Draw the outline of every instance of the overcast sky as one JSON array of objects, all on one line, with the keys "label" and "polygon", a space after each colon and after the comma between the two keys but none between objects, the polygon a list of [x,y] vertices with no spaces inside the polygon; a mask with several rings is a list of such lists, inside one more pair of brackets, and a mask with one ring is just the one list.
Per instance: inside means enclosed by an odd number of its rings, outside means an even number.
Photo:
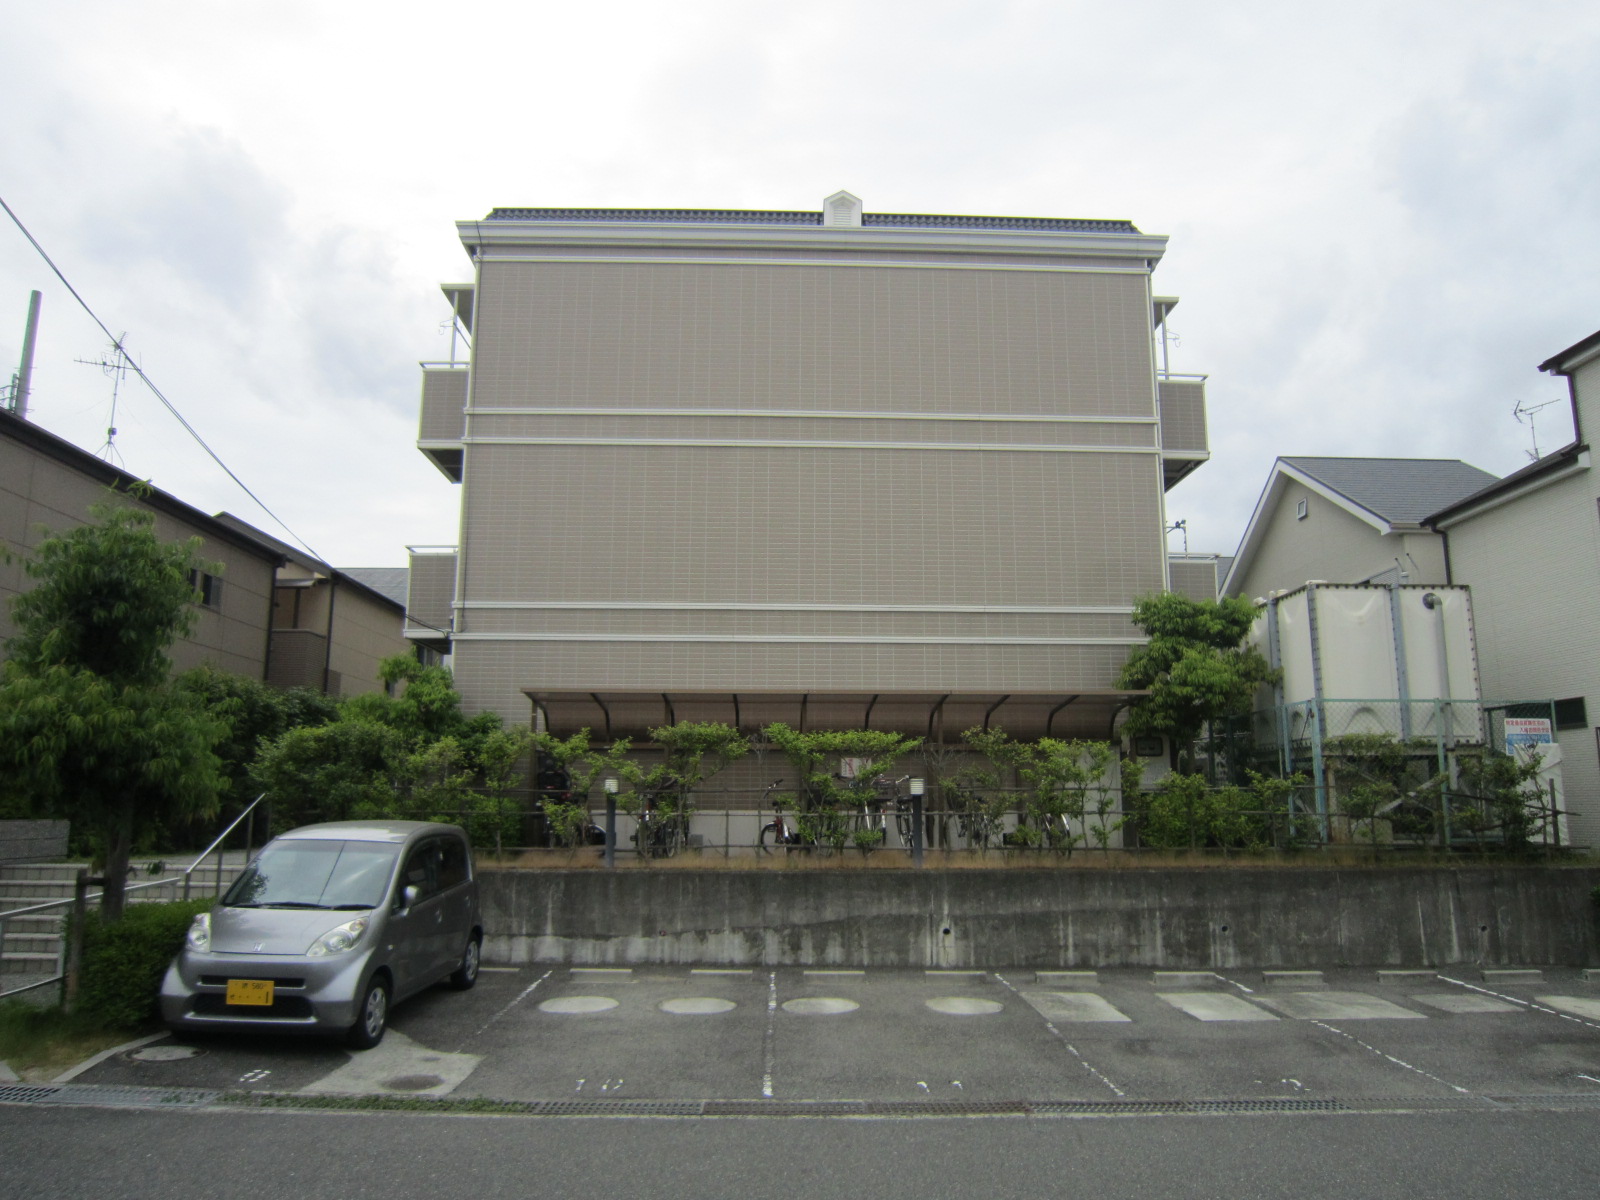
[{"label": "overcast sky", "polygon": [[[1187,519],[1191,550],[1231,552],[1277,454],[1459,457],[1499,475],[1523,465],[1532,441],[1512,406],[1563,399],[1565,387],[1535,365],[1600,326],[1600,6],[1588,0],[1346,2],[1335,9],[1275,2],[971,3],[612,3],[588,5],[270,0],[53,1],[7,7],[0,44],[0,191],[81,293],[218,453],[300,538],[339,566],[403,564],[406,543],[454,543],[458,494],[415,449],[420,361],[448,357],[440,282],[471,278],[453,223],[501,205],[806,208],[847,187],[871,210],[1126,219],[1172,239],[1155,287],[1180,297],[1172,369],[1207,374],[1213,459],[1169,496],[1169,520]],[[105,444],[112,382],[92,365],[109,347],[13,226],[0,225],[0,366],[8,378],[19,356],[29,289],[45,293],[31,416],[91,452]],[[115,444],[126,468],[210,512],[225,509],[282,536],[133,379],[121,387]],[[1539,447],[1548,453],[1572,436],[1564,403],[1537,414]]]}]

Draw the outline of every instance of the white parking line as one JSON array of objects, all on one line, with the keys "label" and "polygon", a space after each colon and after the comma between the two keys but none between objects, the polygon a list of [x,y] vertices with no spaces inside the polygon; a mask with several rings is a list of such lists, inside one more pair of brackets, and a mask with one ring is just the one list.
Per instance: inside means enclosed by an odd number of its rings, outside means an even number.
[{"label": "white parking line", "polygon": [[774,1039],[777,1004],[776,972],[769,972],[769,985],[767,1007],[767,1020],[764,1038],[764,1071],[762,1085],[762,1096],[769,1099],[773,1097],[773,1080],[775,1057]]},{"label": "white parking line", "polygon": [[[1585,1019],[1570,1012],[1561,1012],[1545,1003],[1534,1003],[1497,992],[1441,974],[1439,978],[1443,981],[1511,1004],[1552,1015],[1583,1025],[1592,1029],[1600,1029],[1600,1024]],[[1539,997],[1544,1001],[1552,1000],[1556,997]],[[1575,1000],[1579,998],[1567,997],[1564,999]]]},{"label": "white parking line", "polygon": [[[1121,1099],[1127,1094],[1085,1059],[1072,1043],[1066,1039],[1057,1026],[1049,1018],[1044,1018],[1044,1023],[1047,1029],[1078,1061],[1083,1068]],[[1022,994],[1002,975],[994,972],[994,978],[1016,996]]]},{"label": "white parking line", "polygon": [[511,1001],[500,1009],[471,1036],[475,1038],[483,1033],[503,1016],[544,983],[553,974],[553,970],[548,970],[520,993]]},{"label": "white parking line", "polygon": [[1312,1020],[1310,1023],[1355,1043],[1371,1053],[1405,1069],[1413,1072],[1463,1095],[1471,1094],[1466,1088],[1447,1082],[1432,1074],[1383,1051],[1342,1030],[1338,1029],[1319,1020]]}]

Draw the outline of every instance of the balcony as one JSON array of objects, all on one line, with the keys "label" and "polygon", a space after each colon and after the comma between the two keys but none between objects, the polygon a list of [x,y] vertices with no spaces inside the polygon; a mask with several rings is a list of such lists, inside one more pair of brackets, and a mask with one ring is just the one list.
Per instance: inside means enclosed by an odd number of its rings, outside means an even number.
[{"label": "balcony", "polygon": [[1210,457],[1206,423],[1205,390],[1206,376],[1159,373],[1157,384],[1165,487],[1169,490]]},{"label": "balcony", "polygon": [[439,363],[422,363],[423,379],[418,447],[446,477],[458,483],[462,480],[463,456],[462,439],[464,435],[469,372],[465,366]]},{"label": "balcony", "polygon": [[407,638],[445,654],[449,653],[455,595],[457,551],[455,546],[411,546],[406,621],[404,632]]}]

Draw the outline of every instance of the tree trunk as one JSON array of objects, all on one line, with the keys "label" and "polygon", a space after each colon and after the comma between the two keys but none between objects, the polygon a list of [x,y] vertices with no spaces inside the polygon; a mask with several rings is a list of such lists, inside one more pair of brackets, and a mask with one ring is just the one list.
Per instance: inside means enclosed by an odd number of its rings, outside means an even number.
[{"label": "tree trunk", "polygon": [[122,918],[125,907],[125,893],[131,853],[132,818],[132,799],[125,797],[110,825],[106,854],[101,912],[103,921],[114,922]]}]

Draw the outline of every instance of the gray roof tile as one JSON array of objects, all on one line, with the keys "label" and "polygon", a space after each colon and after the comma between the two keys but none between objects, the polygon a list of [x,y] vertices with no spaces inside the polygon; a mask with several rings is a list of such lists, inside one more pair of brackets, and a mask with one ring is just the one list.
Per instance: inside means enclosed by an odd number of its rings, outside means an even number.
[{"label": "gray roof tile", "polygon": [[[496,221],[552,221],[653,222],[710,224],[822,225],[822,212],[805,211],[559,208],[495,207],[485,219]],[[1137,234],[1141,233],[1129,220],[1111,220],[923,214],[862,213],[863,227],[958,228],[1060,232]]]},{"label": "gray roof tile", "polygon": [[1364,458],[1284,457],[1280,461],[1302,472],[1390,523],[1415,523],[1493,483],[1497,477],[1460,460]]},{"label": "gray roof tile", "polygon": [[341,573],[392,600],[403,607],[407,604],[409,569],[402,567],[348,567],[340,569]]}]

